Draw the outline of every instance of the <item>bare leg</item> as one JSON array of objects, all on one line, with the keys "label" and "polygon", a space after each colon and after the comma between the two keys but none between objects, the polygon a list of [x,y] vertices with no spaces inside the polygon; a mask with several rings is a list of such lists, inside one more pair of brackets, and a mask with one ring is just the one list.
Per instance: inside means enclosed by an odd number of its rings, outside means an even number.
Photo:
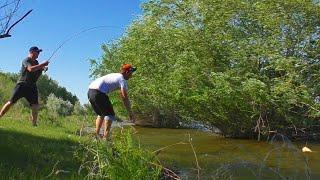
[{"label": "bare leg", "polygon": [[10,107],[14,104],[10,102],[12,101],[8,101],[2,108],[0,112],[0,119],[4,114],[5,116],[5,114],[10,108]]},{"label": "bare leg", "polygon": [[96,133],[97,137],[100,137],[100,130],[103,122],[103,118],[105,117],[102,117],[98,116],[96,120]]},{"label": "bare leg", "polygon": [[110,138],[110,136],[111,126],[114,119],[114,116],[106,116],[105,119],[105,125],[104,134],[104,138],[106,139]]},{"label": "bare leg", "polygon": [[32,124],[33,126],[37,126],[38,113],[39,105],[37,104],[33,104],[32,106],[31,104],[32,114]]},{"label": "bare leg", "polygon": [[112,121],[108,120],[109,121],[105,121],[105,125],[104,138],[108,139],[110,135],[110,131],[112,123]]}]

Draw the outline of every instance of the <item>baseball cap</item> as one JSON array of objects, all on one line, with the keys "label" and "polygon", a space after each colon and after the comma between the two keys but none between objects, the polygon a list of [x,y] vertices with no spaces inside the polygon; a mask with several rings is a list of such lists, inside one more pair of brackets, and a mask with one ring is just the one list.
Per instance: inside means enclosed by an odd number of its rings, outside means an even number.
[{"label": "baseball cap", "polygon": [[126,72],[134,72],[138,69],[130,64],[123,64],[122,66],[122,70]]},{"label": "baseball cap", "polygon": [[36,46],[34,46],[30,48],[29,51],[29,52],[33,51],[40,52],[43,50],[41,49],[40,49]]}]

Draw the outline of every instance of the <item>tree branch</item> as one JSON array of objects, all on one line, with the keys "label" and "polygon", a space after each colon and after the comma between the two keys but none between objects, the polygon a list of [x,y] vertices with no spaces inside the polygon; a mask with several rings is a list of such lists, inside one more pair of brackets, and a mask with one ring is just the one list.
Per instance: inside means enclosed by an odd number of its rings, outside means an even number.
[{"label": "tree branch", "polygon": [[11,35],[9,35],[11,29],[22,20],[29,14],[33,11],[31,10],[29,10],[26,14],[13,24],[9,27],[5,34],[0,35],[0,40],[2,38],[11,37]]}]

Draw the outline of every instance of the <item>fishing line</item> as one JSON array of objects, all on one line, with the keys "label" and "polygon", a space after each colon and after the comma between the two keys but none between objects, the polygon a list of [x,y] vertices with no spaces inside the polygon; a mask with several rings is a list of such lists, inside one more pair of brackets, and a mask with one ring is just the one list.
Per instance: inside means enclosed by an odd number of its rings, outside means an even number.
[{"label": "fishing line", "polygon": [[[117,26],[97,26],[89,28],[88,28],[76,33],[72,35],[66,39],[56,48],[48,59],[49,63],[51,59],[59,50],[60,49],[68,42],[85,32],[90,31],[96,29],[104,28],[105,29],[110,28],[114,28],[119,29],[123,27]],[[48,69],[48,67],[45,67],[44,71],[45,73]]]},{"label": "fishing line", "polygon": [[122,27],[116,26],[95,26],[97,27],[93,27],[86,29],[85,29],[79,32],[72,35],[62,42],[58,47],[58,48],[55,49],[51,55],[48,60],[50,63],[51,58],[58,52],[58,50],[62,48],[66,43],[75,38],[81,34],[86,32],[89,31],[96,29],[105,28],[116,28],[118,29]]}]

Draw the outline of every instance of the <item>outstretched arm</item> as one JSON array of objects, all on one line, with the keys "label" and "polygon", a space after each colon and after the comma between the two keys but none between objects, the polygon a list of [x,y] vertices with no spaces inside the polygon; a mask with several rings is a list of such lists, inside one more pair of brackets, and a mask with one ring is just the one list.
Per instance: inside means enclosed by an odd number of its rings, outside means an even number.
[{"label": "outstretched arm", "polygon": [[135,121],[135,119],[131,108],[131,104],[129,99],[128,96],[127,90],[123,88],[121,88],[120,93],[120,95],[123,101],[125,108],[126,108],[129,115],[129,120],[134,123]]}]

